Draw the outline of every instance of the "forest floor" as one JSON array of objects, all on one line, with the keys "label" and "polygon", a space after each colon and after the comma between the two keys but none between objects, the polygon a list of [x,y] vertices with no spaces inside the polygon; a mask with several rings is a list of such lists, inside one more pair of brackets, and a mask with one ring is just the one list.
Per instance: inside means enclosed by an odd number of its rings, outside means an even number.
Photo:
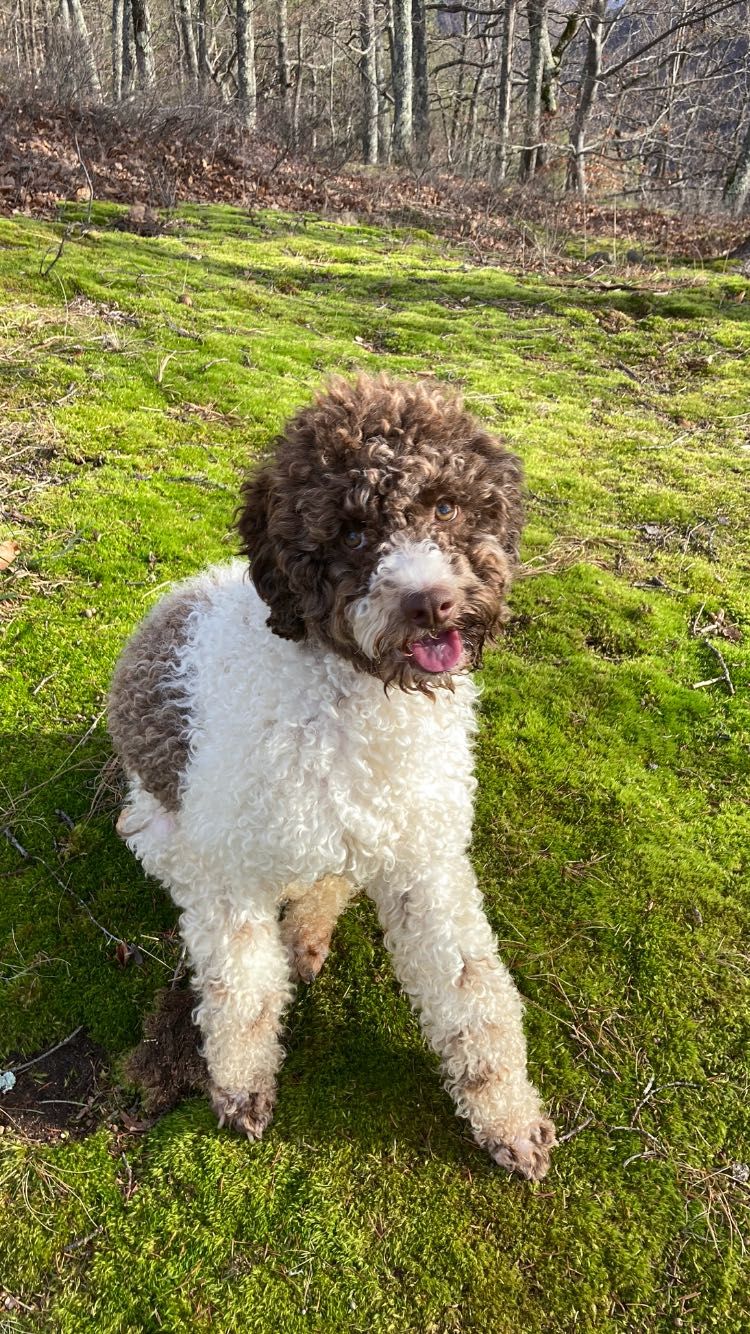
[{"label": "forest floor", "polygon": [[[521,1334],[684,1329],[746,1334],[749,1165],[750,542],[748,538],[750,303],[746,278],[729,264],[668,261],[655,250],[635,265],[551,271],[484,266],[471,243],[305,215],[185,205],[149,236],[132,233],[125,210],[98,204],[86,227],[22,217],[0,219],[0,1070],[16,1072],[16,1086],[0,1096],[0,1328],[4,1331],[417,1331]],[[531,1068],[562,1136],[549,1177],[537,1188],[509,1178],[478,1151],[441,1090],[435,1063],[393,978],[371,908],[360,900],[343,916],[324,972],[292,1007],[276,1119],[258,1146],[218,1130],[207,1103],[197,1095],[157,1120],[146,1115],[123,1069],[156,992],[181,972],[175,910],[114,835],[118,791],[102,714],[109,675],[126,635],[170,581],[233,553],[232,516],[241,475],[328,372],[363,368],[442,378],[525,460],[529,513],[511,629],[483,669],[474,860],[502,952],[525,998]]]}]

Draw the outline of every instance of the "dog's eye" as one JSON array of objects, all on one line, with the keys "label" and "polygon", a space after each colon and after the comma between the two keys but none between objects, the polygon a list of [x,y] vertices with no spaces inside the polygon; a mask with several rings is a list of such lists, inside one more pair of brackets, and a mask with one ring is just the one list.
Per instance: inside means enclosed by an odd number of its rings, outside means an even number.
[{"label": "dog's eye", "polygon": [[351,550],[357,550],[363,548],[366,544],[366,538],[365,534],[362,530],[352,529],[345,532],[343,536],[344,545]]},{"label": "dog's eye", "polygon": [[451,502],[447,500],[441,500],[435,505],[435,518],[442,522],[448,522],[454,519],[457,515],[458,511],[457,507]]}]

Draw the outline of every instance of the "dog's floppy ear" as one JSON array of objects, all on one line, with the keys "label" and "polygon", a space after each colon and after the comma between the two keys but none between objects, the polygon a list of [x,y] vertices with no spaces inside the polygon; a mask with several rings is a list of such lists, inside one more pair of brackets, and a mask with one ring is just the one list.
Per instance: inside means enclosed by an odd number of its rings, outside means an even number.
[{"label": "dog's floppy ear", "polygon": [[524,520],[522,493],[523,471],[521,461],[509,451],[502,440],[482,432],[476,442],[476,447],[485,460],[480,489],[480,495],[486,493],[491,497],[498,525],[498,536],[513,565],[517,565],[520,558],[520,543]]},{"label": "dog's floppy ear", "polygon": [[272,631],[280,637],[299,641],[305,637],[305,625],[297,603],[281,566],[282,552],[278,537],[274,532],[274,512],[278,510],[278,502],[274,495],[276,470],[272,464],[258,471],[243,484],[242,491],[242,502],[237,515],[237,527],[242,540],[242,552],[250,558],[250,573],[259,595],[270,611],[267,623]]}]

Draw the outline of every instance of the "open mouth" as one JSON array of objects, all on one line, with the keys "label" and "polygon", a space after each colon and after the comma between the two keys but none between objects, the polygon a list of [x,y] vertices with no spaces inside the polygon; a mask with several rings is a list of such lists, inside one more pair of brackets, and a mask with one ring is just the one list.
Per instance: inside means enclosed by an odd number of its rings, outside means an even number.
[{"label": "open mouth", "polygon": [[424,672],[434,674],[449,672],[455,669],[462,661],[464,650],[463,640],[458,630],[450,629],[437,634],[428,636],[415,640],[407,645],[406,653],[413,658],[415,664]]}]

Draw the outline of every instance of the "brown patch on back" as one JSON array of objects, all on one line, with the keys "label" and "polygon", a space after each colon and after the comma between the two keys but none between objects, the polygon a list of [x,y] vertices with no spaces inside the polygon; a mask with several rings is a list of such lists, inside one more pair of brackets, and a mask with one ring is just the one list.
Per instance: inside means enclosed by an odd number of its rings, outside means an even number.
[{"label": "brown patch on back", "polygon": [[144,1022],[144,1037],[128,1058],[125,1068],[127,1077],[141,1089],[145,1107],[151,1114],[161,1114],[171,1109],[182,1098],[196,1092],[205,1092],[208,1086],[208,1072],[200,1047],[200,1033],[192,1019],[192,1013],[199,999],[190,988],[165,989],[157,993],[153,1009]]},{"label": "brown patch on back", "polygon": [[190,617],[207,601],[205,593],[176,591],[162,600],[137,629],[126,645],[115,668],[109,695],[108,726],[116,749],[127,773],[137,775],[144,787],[169,810],[178,809],[180,780],[187,766],[189,706],[185,682],[174,675],[180,653],[188,641]]}]

